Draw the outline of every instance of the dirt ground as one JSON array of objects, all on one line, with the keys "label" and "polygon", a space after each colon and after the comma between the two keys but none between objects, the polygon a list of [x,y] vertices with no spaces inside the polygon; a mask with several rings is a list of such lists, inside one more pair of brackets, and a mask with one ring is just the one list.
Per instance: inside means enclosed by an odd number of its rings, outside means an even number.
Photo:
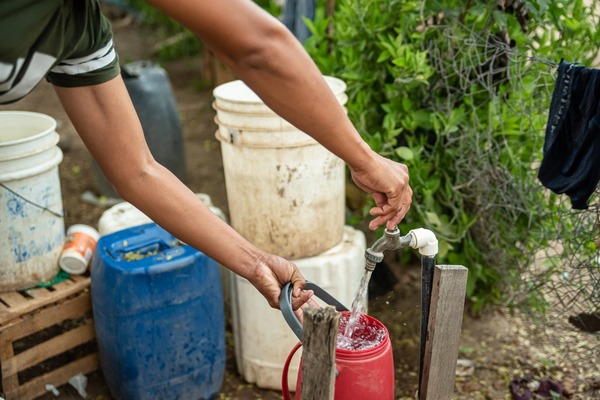
[{"label": "dirt ground", "polygon": [[[535,321],[522,315],[514,316],[498,310],[489,310],[476,318],[465,313],[460,348],[459,359],[468,361],[466,366],[458,368],[454,400],[512,399],[509,388],[511,378],[529,375],[535,380],[550,379],[562,385],[565,399],[600,399],[600,337],[578,331],[568,324],[566,314],[555,312],[543,321]],[[192,58],[163,65],[170,77],[184,129],[188,185],[194,191],[208,194],[215,205],[227,215],[228,211],[219,141],[214,138],[216,127],[213,121],[212,96],[210,89],[201,89],[203,78],[200,58]],[[394,352],[397,399],[413,399],[417,388],[419,319],[419,271],[417,267],[400,265],[393,257],[386,257],[390,272],[386,275],[384,269],[378,276],[378,284],[373,283],[370,297],[369,312],[384,323],[390,331]],[[81,196],[86,190],[95,191],[91,159],[61,108],[51,87],[43,82],[31,95],[17,103],[0,108],[43,112],[59,120],[59,132],[65,146],[64,159],[60,166],[61,181],[66,225],[84,223],[96,226],[104,208],[82,201]],[[145,30],[128,20],[114,20],[116,46],[123,62],[152,58],[151,50],[157,39],[155,33]],[[227,326],[227,370],[219,399],[281,399],[281,392],[260,389],[245,382],[236,371],[231,329]],[[101,371],[90,375],[87,390],[89,400],[110,400],[110,394],[103,382]],[[72,387],[67,385],[60,388],[60,399],[80,399]],[[374,237],[368,236],[369,243]]]}]

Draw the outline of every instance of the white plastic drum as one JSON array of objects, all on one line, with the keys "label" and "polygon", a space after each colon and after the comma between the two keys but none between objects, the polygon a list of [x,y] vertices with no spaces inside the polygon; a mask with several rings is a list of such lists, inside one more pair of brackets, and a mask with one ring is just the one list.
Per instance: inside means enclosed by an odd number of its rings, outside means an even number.
[{"label": "white plastic drum", "polygon": [[0,115],[0,292],[4,292],[23,289],[53,278],[59,271],[58,261],[64,241],[64,225],[61,190],[58,170],[58,166],[62,160],[62,152],[56,145],[60,137],[55,131],[57,121],[46,115],[32,112],[2,111]]},{"label": "white plastic drum", "polygon": [[[219,126],[216,136],[221,145],[231,225],[243,236],[262,250],[288,258],[302,258],[317,255],[335,246],[342,240],[345,217],[345,171],[343,162],[303,132],[296,129],[273,112],[241,81],[233,81],[215,88],[213,93],[215,97],[216,121]],[[347,101],[344,81],[331,77],[324,78],[342,105]]]}]

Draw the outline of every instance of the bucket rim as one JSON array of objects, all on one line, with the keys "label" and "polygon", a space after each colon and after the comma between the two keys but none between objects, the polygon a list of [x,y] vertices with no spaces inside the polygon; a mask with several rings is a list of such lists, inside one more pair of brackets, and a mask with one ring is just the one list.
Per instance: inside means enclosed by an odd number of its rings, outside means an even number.
[{"label": "bucket rim", "polygon": [[314,146],[320,146],[320,144],[313,139],[314,143],[308,139],[304,142],[298,143],[292,143],[283,145],[278,142],[274,143],[264,143],[260,144],[254,143],[235,143],[223,136],[218,129],[215,133],[215,137],[219,142],[236,147],[244,148],[261,149],[291,149],[303,147]]},{"label": "bucket rim", "polygon": [[33,176],[38,175],[51,169],[58,166],[63,159],[63,154],[59,147],[54,146],[55,155],[52,158],[40,164],[35,165],[29,168],[24,169],[3,174],[0,174],[0,182],[5,182],[17,180]]},{"label": "bucket rim", "polygon": [[[60,140],[58,133],[54,132],[52,139],[47,143],[47,147],[37,147],[26,152],[15,155],[14,154],[10,156],[9,155],[3,156],[0,155],[0,163],[7,161],[13,161],[11,160],[21,159],[33,156],[47,151],[58,144]],[[10,142],[10,146],[16,144],[20,144],[15,141]],[[0,147],[3,147],[1,144]]]},{"label": "bucket rim", "polygon": [[[224,83],[214,88],[212,92],[214,97],[224,101],[240,104],[247,104],[260,105],[265,103],[260,98],[243,80],[239,79]],[[342,79],[332,76],[326,75],[322,75],[332,92],[337,96],[337,95],[345,92],[347,88],[347,84]],[[241,85],[240,87],[243,92],[244,97],[237,98],[227,97],[226,93],[233,85]],[[337,86],[334,91],[332,84],[338,85]]]},{"label": "bucket rim", "polygon": [[214,120],[215,124],[221,127],[235,129],[246,132],[267,133],[267,134],[272,133],[305,133],[289,123],[289,127],[278,128],[274,128],[270,129],[269,128],[259,127],[239,126],[234,124],[222,122],[216,115],[213,120]]},{"label": "bucket rim", "polygon": [[[385,335],[382,341],[377,345],[371,348],[362,350],[353,350],[341,349],[336,347],[336,356],[349,357],[356,359],[357,356],[362,357],[370,356],[370,355],[378,353],[384,350],[385,348],[390,342],[389,332],[385,325],[380,321],[372,316],[367,314],[363,314],[369,321],[384,329]],[[343,315],[347,315],[351,314],[351,311],[342,311],[341,314]]]},{"label": "bucket rim", "polygon": [[7,141],[2,140],[0,135],[0,146],[4,146],[17,144],[26,142],[36,140],[52,132],[56,131],[57,123],[56,119],[46,114],[41,113],[37,112],[27,111],[17,111],[8,110],[4,111],[0,111],[0,118],[4,115],[19,115],[39,118],[40,119],[45,120],[50,123],[49,128],[35,134],[20,139]]},{"label": "bucket rim", "polygon": [[276,117],[280,117],[266,105],[262,104],[266,109],[254,112],[250,111],[240,111],[224,108],[218,105],[217,101],[213,101],[211,105],[213,109],[217,111],[217,112],[221,111],[237,115],[244,116],[249,116],[247,115],[265,117],[271,116]]}]

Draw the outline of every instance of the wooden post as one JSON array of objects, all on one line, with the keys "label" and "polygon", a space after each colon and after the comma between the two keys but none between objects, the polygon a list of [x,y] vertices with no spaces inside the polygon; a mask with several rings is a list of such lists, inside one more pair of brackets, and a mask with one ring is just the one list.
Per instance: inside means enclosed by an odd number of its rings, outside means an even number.
[{"label": "wooden post", "polygon": [[304,308],[302,371],[301,400],[333,400],[334,396],[335,374],[335,353],[339,320],[339,314],[332,305],[317,309],[309,307]]},{"label": "wooden post", "polygon": [[423,370],[419,393],[419,400],[450,400],[454,391],[455,373],[465,300],[467,277],[467,270],[464,266],[438,265],[434,271],[426,344],[424,356],[422,360]]},{"label": "wooden post", "polygon": [[[333,18],[333,17],[335,10],[336,0],[328,0],[326,1],[325,10],[325,17],[328,18]],[[331,20],[328,25],[326,29],[327,37],[328,35],[329,39],[328,48],[331,53],[332,45],[333,47],[332,37],[334,32],[333,31],[334,27],[333,26],[333,20]]]}]

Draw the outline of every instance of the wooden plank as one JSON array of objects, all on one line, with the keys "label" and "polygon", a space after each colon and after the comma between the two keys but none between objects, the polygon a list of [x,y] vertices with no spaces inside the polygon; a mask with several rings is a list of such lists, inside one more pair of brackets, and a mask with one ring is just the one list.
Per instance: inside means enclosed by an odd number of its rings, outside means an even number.
[{"label": "wooden plank", "polygon": [[418,399],[424,400],[451,399],[454,389],[456,364],[463,316],[467,278],[467,270],[464,266],[440,265],[435,267],[433,281],[427,338],[423,363],[423,375]]},{"label": "wooden plank", "polygon": [[[0,341],[0,361],[9,359],[14,356],[14,351],[12,341],[4,340],[1,334],[0,333],[0,338],[2,338]],[[2,384],[3,390],[7,393],[12,390],[16,390],[19,385],[18,378],[17,374],[12,376],[2,376]]]},{"label": "wooden plank", "polygon": [[27,298],[22,295],[19,292],[13,291],[12,292],[0,293],[0,300],[10,307],[13,308],[13,307],[17,307],[27,302],[28,300]]},{"label": "wooden plank", "polygon": [[2,377],[8,377],[37,364],[52,357],[63,353],[79,345],[86,343],[95,338],[95,334],[93,322],[90,319],[86,324],[73,329],[22,352],[9,359],[2,361]]},{"label": "wooden plank", "polygon": [[32,380],[22,385],[14,390],[9,391],[5,389],[7,399],[33,399],[46,393],[45,384],[51,384],[58,387],[68,382],[68,380],[79,373],[88,374],[98,369],[99,364],[97,352],[81,358],[62,367]]},{"label": "wooden plank", "polygon": [[337,335],[339,323],[339,315],[333,306],[327,306],[317,309],[310,307],[305,307],[303,325],[304,331],[303,342],[301,400],[330,400],[334,399],[335,379],[335,359]]},{"label": "wooden plank", "polygon": [[84,291],[78,296],[67,300],[53,307],[48,307],[14,320],[4,326],[0,327],[0,336],[2,340],[11,341],[24,337],[58,323],[68,319],[72,319],[76,317],[85,315],[86,311],[91,311],[91,295],[89,291]]},{"label": "wooden plank", "polygon": [[35,299],[40,299],[49,295],[53,292],[49,291],[46,287],[37,287],[39,288],[35,288],[29,289],[24,291],[25,293]]},{"label": "wooden plank", "polygon": [[18,305],[11,307],[8,314],[0,314],[0,325],[29,312],[60,300],[81,291],[90,286],[90,278],[88,277],[77,282],[68,281],[64,281],[54,286],[55,290],[48,295],[40,299],[28,299]]},{"label": "wooden plank", "polygon": [[90,280],[90,278],[89,276],[79,275],[70,275],[69,279],[77,283],[78,282]]}]

